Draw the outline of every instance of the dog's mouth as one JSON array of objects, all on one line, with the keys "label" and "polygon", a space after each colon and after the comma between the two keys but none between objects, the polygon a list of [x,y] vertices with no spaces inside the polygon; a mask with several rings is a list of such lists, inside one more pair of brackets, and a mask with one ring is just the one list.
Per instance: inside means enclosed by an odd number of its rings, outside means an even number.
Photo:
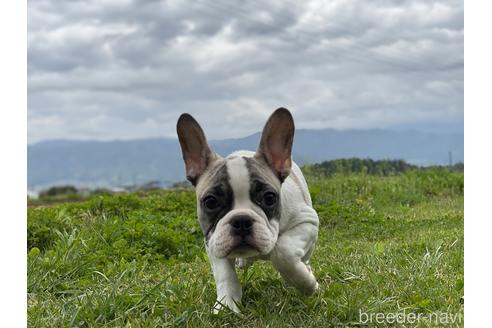
[{"label": "dog's mouth", "polygon": [[254,242],[251,238],[237,238],[230,250],[227,256],[228,257],[249,257],[258,255],[260,252]]}]

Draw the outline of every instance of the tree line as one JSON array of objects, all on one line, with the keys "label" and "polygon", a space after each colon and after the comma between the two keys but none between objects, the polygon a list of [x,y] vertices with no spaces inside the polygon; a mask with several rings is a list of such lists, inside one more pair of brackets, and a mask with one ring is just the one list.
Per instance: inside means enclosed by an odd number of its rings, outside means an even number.
[{"label": "tree line", "polygon": [[451,166],[442,166],[438,165],[428,166],[419,166],[407,163],[403,160],[379,160],[355,158],[345,158],[326,161],[320,163],[304,165],[303,170],[305,173],[325,176],[331,176],[335,174],[341,174],[343,175],[355,173],[382,176],[398,175],[413,170],[447,170],[455,172],[464,172],[464,163],[457,163]]}]

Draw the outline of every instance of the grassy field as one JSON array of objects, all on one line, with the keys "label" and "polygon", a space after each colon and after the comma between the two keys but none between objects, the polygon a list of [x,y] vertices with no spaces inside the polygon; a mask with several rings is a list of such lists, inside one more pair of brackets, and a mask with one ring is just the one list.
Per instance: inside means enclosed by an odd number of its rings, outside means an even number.
[{"label": "grassy field", "polygon": [[[294,289],[287,287],[268,262],[257,262],[246,272],[238,272],[244,291],[241,318],[228,311],[213,316],[211,309],[215,299],[215,288],[195,211],[195,198],[192,190],[159,191],[144,196],[133,194],[96,196],[86,201],[46,207],[32,207],[28,209],[28,327],[100,326],[121,327],[188,326],[195,327],[304,327],[387,326],[375,323],[360,324],[367,318],[360,314],[389,313],[421,316],[419,323],[405,325],[424,327],[433,326],[436,314],[463,315],[463,173],[430,170],[407,172],[401,176],[381,177],[362,175],[341,175],[323,178],[312,176],[308,178],[314,205],[320,216],[319,240],[312,259],[312,267],[321,287],[319,292],[311,298],[304,298]],[[448,326],[463,326],[450,321],[456,317],[448,317]]]}]

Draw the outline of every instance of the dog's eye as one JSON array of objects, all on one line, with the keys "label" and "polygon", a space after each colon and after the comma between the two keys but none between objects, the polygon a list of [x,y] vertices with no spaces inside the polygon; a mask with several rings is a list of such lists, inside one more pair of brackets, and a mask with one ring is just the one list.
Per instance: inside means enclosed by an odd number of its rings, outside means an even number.
[{"label": "dog's eye", "polygon": [[275,193],[271,192],[266,192],[263,197],[264,204],[269,207],[275,205],[277,200],[277,196]]},{"label": "dog's eye", "polygon": [[203,203],[205,207],[209,210],[214,210],[218,208],[219,207],[219,203],[217,199],[213,196],[208,196],[204,199]]}]

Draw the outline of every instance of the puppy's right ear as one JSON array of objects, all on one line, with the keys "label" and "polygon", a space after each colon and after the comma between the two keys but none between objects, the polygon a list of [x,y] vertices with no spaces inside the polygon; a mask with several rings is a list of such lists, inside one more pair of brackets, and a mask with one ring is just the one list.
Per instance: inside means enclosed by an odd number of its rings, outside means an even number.
[{"label": "puppy's right ear", "polygon": [[209,147],[204,132],[198,123],[190,114],[184,113],[179,118],[177,124],[177,132],[186,168],[186,177],[195,187],[199,179],[207,167],[217,156]]}]

